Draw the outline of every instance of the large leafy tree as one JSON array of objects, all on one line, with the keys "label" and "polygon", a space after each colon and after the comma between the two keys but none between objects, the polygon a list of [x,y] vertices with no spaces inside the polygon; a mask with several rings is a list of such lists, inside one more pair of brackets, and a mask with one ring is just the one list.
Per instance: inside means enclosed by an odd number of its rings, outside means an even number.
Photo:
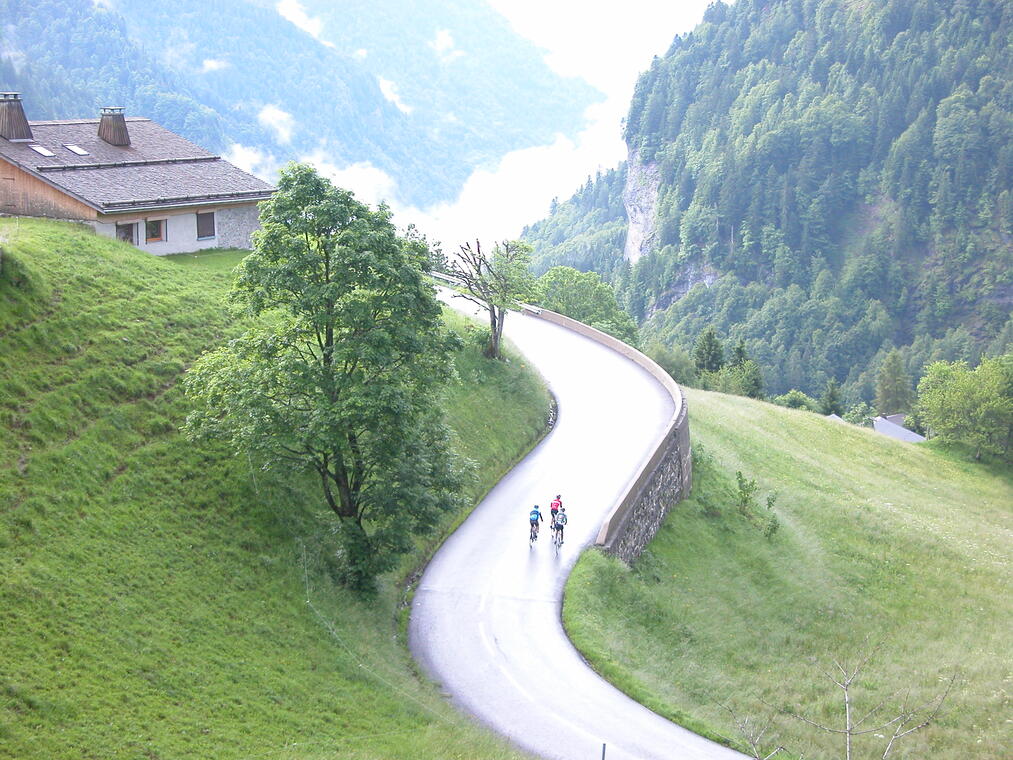
[{"label": "large leafy tree", "polygon": [[692,358],[686,350],[679,346],[669,346],[656,340],[646,346],[645,352],[656,362],[674,379],[679,383],[692,386],[698,381],[697,369]]},{"label": "large leafy tree", "polygon": [[998,357],[986,358],[973,370],[964,362],[936,362],[930,365],[918,386],[918,411],[926,427],[944,441],[962,443],[972,448],[976,460],[986,453],[997,455],[1009,461],[1013,440],[1013,353]]},{"label": "large leafy tree", "polygon": [[633,318],[619,307],[613,287],[602,280],[598,272],[581,272],[569,266],[556,266],[547,271],[537,281],[539,304],[547,309],[561,313],[605,332],[633,345],[637,344],[637,328]]},{"label": "large leafy tree", "polygon": [[375,575],[390,567],[395,556],[409,548],[412,534],[431,529],[440,510],[450,506],[459,481],[436,397],[452,370],[450,352],[456,341],[442,330],[441,307],[425,277],[429,262],[421,240],[398,237],[385,207],[373,211],[305,165],[291,164],[281,172],[277,194],[261,207],[262,229],[256,234],[254,251],[242,263],[231,295],[251,316],[263,318],[240,338],[202,357],[187,375],[186,388],[196,405],[186,424],[189,434],[221,438],[267,465],[311,473],[318,479],[322,501],[338,518],[346,583],[368,589]]},{"label": "large leafy tree", "polygon": [[506,241],[495,246],[491,253],[484,251],[477,240],[473,248],[470,243],[460,246],[456,259],[450,259],[448,271],[458,278],[463,290],[459,295],[477,304],[487,312],[489,317],[489,336],[484,354],[490,358],[501,358],[501,343],[504,324],[508,311],[518,306],[522,299],[529,298],[534,288],[534,279],[529,270],[532,248],[522,241]]}]

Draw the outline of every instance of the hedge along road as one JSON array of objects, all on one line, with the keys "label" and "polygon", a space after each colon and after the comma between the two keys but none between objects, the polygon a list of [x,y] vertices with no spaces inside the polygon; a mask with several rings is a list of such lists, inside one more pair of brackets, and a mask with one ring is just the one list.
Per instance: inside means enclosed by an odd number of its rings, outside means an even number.
[{"label": "hedge along road", "polygon": [[[513,312],[506,321],[506,335],[544,376],[560,406],[553,431],[489,493],[473,513],[443,545],[426,569],[414,597],[409,629],[412,654],[458,706],[532,753],[546,758],[599,760],[606,744],[606,760],[656,760],[745,757],[661,718],[614,688],[590,669],[566,637],[560,618],[564,582],[582,550],[593,542],[605,517],[643,460],[653,451],[674,411],[672,399],[644,369],[610,349],[563,327]],[[557,556],[546,523],[534,548],[528,543],[528,514],[533,504],[541,505],[548,521],[548,504],[558,492],[569,516],[564,545]],[[469,310],[461,299],[454,299],[454,307]]]}]

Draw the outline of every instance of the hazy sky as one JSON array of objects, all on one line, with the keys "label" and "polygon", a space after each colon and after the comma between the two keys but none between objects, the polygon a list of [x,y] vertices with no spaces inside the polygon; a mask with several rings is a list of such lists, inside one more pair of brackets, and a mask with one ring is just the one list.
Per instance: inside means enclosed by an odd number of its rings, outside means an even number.
[{"label": "hazy sky", "polygon": [[548,51],[547,63],[563,76],[581,76],[604,92],[629,98],[637,74],[647,68],[653,55],[663,55],[677,34],[688,31],[698,23],[711,0],[602,0],[595,2],[576,0],[489,0],[489,4],[507,18],[518,33]]},{"label": "hazy sky", "polygon": [[[605,102],[588,109],[589,127],[572,140],[558,134],[553,143],[509,153],[493,170],[477,170],[467,182],[457,201],[425,209],[407,208],[392,203],[396,221],[401,227],[413,222],[431,238],[442,240],[448,252],[467,240],[495,241],[516,237],[524,226],[546,216],[553,196],[565,200],[591,174],[602,168],[612,168],[627,156],[621,137],[621,120],[625,117],[638,74],[648,68],[654,55],[663,55],[676,35],[688,31],[700,22],[709,0],[487,0],[506,17],[517,32],[546,50],[546,62],[563,76],[581,76],[608,96]],[[389,176],[366,164],[340,168],[328,163],[323,154],[305,157],[365,201],[391,200],[395,191]],[[298,0],[281,0],[278,11],[305,29],[315,20],[305,17]]]}]

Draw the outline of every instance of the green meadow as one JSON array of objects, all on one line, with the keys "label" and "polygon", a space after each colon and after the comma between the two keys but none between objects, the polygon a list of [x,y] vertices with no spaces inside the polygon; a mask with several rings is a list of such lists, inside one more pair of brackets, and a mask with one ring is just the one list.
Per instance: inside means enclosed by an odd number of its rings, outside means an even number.
[{"label": "green meadow", "polygon": [[[711,737],[734,744],[739,738],[726,707],[741,720],[771,721],[767,753],[780,744],[807,758],[844,758],[842,738],[821,732],[786,713],[796,713],[837,728],[844,724],[843,693],[824,676],[836,660],[851,665],[872,654],[852,693],[856,717],[886,703],[863,727],[941,695],[955,672],[956,680],[934,724],[897,742],[889,758],[1006,759],[1013,742],[1009,696],[1013,667],[1010,560],[1013,481],[1010,471],[976,464],[936,446],[903,444],[863,429],[740,397],[687,389],[694,450],[693,496],[671,510],[660,532],[632,569],[594,550],[583,555],[565,590],[564,623],[577,646],[602,674],[649,707]],[[881,758],[892,728],[857,738],[854,758]],[[741,509],[736,472],[757,483],[755,493]],[[768,536],[772,514],[779,526]]]},{"label": "green meadow", "polygon": [[[0,219],[0,510],[0,758],[265,758],[509,758],[522,756],[456,712],[415,668],[404,643],[405,580],[422,564],[441,536],[426,538],[371,599],[354,596],[335,583],[333,522],[305,477],[269,478],[244,457],[214,446],[190,444],[177,433],[188,409],[178,381],[194,358],[244,329],[222,302],[242,252],[226,251],[158,259],[70,224]],[[446,514],[446,531],[542,433],[550,400],[540,380],[520,362],[483,362],[476,342],[466,338],[446,405],[461,454],[474,462],[475,477],[456,514]],[[453,330],[470,331],[457,317],[448,316]]]}]

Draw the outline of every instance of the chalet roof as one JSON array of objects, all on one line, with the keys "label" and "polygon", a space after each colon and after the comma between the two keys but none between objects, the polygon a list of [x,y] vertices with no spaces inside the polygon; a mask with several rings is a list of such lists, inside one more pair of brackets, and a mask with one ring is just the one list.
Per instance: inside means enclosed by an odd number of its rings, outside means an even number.
[{"label": "chalet roof", "polygon": [[899,440],[916,443],[926,441],[925,437],[907,429],[883,417],[876,417],[873,421],[873,427],[878,432]]},{"label": "chalet roof", "polygon": [[[30,142],[13,142],[0,138],[0,156],[24,170],[102,213],[115,213],[198,204],[203,202],[228,203],[256,201],[270,197],[273,187],[152,121],[144,118],[126,118],[131,144],[124,146],[112,146],[98,137],[98,119],[29,122],[35,139]],[[54,155],[45,157],[31,148],[33,144],[40,145]],[[66,145],[78,146],[86,155],[73,152]]]}]

